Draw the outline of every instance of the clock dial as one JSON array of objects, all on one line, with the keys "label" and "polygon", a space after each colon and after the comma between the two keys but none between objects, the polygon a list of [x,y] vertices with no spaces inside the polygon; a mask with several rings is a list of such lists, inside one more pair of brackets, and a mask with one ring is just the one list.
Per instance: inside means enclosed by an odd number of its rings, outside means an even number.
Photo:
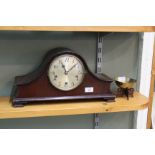
[{"label": "clock dial", "polygon": [[72,90],[79,86],[83,80],[84,76],[84,68],[83,64],[80,59],[73,55],[69,54],[65,54],[57,57],[52,61],[49,68],[49,72],[48,73],[51,84],[56,87],[56,88],[61,90],[66,91]]}]

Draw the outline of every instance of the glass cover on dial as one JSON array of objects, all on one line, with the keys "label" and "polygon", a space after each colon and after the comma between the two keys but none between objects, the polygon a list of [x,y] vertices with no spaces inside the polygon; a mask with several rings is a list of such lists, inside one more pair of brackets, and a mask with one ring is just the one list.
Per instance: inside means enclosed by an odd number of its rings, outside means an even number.
[{"label": "glass cover on dial", "polygon": [[73,55],[69,54],[65,54],[57,57],[51,62],[49,69],[49,74],[48,72],[49,78],[49,79],[52,85],[56,87],[56,88],[61,90],[66,91],[72,90],[79,86],[82,82],[84,77],[84,68],[83,64],[80,59]]}]

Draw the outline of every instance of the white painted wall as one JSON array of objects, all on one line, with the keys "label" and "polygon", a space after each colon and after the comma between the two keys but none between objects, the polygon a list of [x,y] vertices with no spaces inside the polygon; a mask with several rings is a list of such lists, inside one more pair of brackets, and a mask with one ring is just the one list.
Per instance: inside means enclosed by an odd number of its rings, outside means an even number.
[{"label": "white painted wall", "polygon": [[[140,76],[140,83],[139,92],[144,95],[148,97],[149,97],[150,84],[151,76],[152,63],[153,53],[154,40],[155,34],[154,32],[150,32],[148,33],[144,33],[143,40],[142,55],[141,59]],[[136,128],[139,129],[144,129],[146,128],[147,118],[147,110],[149,109],[145,109],[143,110],[139,110],[137,113],[136,124]]]}]

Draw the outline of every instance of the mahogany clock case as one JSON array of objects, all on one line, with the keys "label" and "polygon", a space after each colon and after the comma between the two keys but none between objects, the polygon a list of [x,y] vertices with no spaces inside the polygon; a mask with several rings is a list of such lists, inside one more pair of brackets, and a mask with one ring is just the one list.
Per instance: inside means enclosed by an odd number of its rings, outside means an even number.
[{"label": "mahogany clock case", "polygon": [[[110,85],[113,81],[112,79],[107,76],[103,74],[96,74],[92,73],[88,67],[86,62],[80,55],[76,54],[73,50],[67,48],[59,47],[61,48],[56,48],[49,51],[48,51],[39,67],[34,71],[28,74],[21,76],[19,76],[15,77],[14,85],[12,91],[11,99],[13,106],[18,107],[23,106],[23,105],[35,102],[36,103],[44,101],[49,101],[52,103],[51,101],[72,100],[83,100],[90,99],[88,100],[95,99],[101,99],[105,101],[114,101],[116,96],[112,93],[110,89]],[[73,55],[77,57],[81,60],[83,64],[85,69],[85,73],[84,78],[81,84],[76,88],[72,90],[68,91],[63,91],[56,88],[51,84],[48,75],[48,71],[50,64],[53,60],[55,58],[64,54],[69,54]],[[89,87],[93,88],[93,92],[85,92],[85,88],[91,88]]]}]

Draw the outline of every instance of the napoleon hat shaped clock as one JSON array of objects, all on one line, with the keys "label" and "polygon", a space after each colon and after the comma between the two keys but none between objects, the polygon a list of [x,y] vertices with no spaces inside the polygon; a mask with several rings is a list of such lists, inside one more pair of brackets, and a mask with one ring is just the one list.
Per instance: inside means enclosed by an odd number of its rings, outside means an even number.
[{"label": "napoleon hat shaped clock", "polygon": [[38,103],[38,102],[42,103],[46,101],[52,103],[52,101],[77,100],[87,100],[100,99],[106,101],[110,101],[115,99],[115,97],[110,90],[110,85],[112,81],[109,77],[103,74],[95,74],[91,72],[86,62],[80,55],[76,54],[73,50],[66,48],[56,48],[47,52],[47,53],[43,59],[42,62],[36,70],[30,73],[23,76],[17,76],[15,79],[14,85],[11,98],[14,107],[22,106],[33,102]]}]

